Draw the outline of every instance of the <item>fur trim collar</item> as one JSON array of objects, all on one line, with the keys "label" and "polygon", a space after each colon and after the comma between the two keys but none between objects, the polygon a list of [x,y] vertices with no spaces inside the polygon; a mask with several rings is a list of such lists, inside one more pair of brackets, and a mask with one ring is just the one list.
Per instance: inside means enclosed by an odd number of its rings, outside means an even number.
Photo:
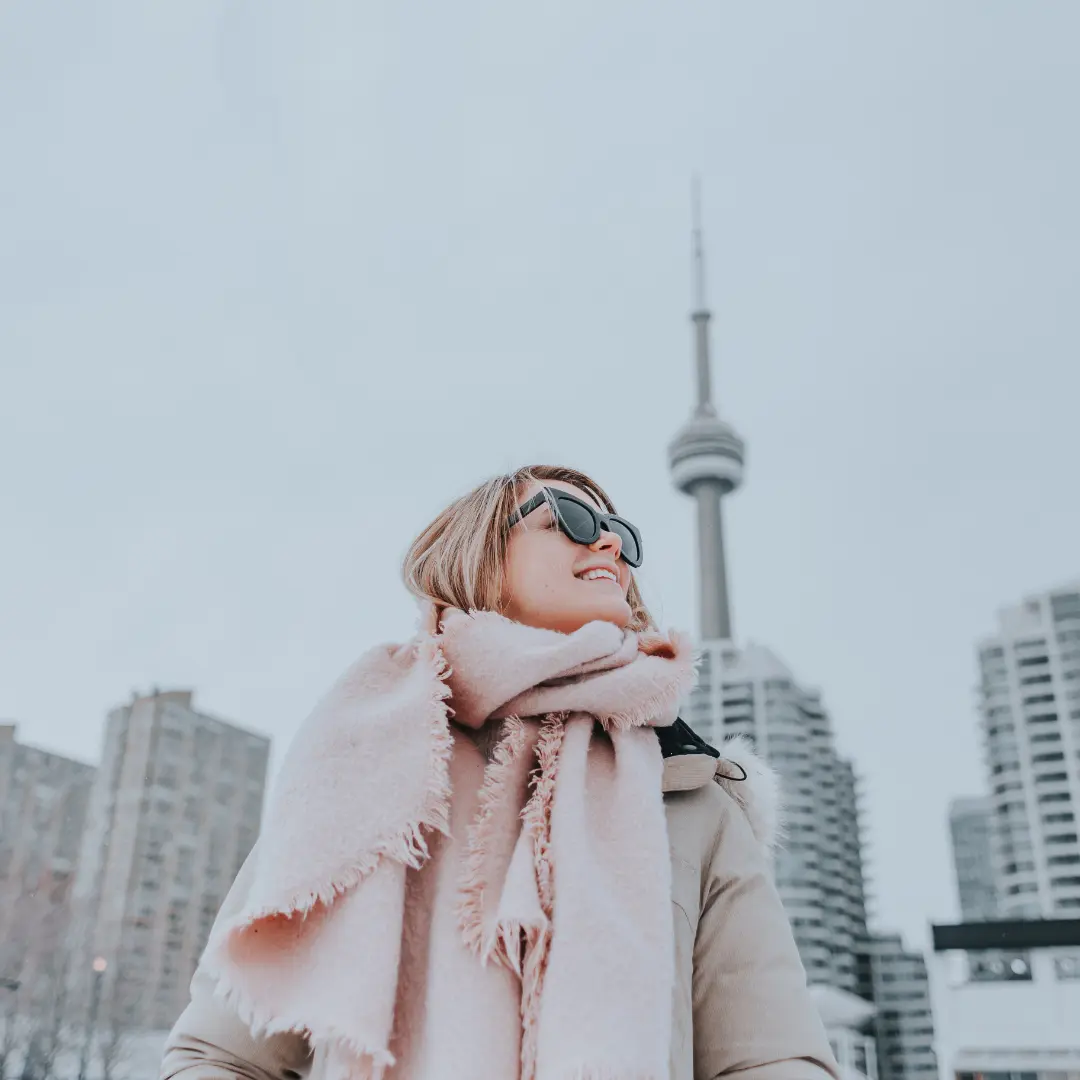
[{"label": "fur trim collar", "polygon": [[[720,745],[718,758],[706,752],[674,755],[664,759],[663,788],[665,793],[695,790],[714,780],[731,796],[747,816],[754,836],[763,847],[772,852],[782,836],[782,804],[779,781],[776,772],[756,754],[747,737],[739,735],[729,738]],[[740,768],[746,777],[740,780]]]}]

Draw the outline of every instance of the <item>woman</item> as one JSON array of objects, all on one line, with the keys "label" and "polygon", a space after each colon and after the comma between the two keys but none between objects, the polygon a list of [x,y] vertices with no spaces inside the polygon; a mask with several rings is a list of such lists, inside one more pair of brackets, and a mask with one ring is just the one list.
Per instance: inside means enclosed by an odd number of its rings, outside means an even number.
[{"label": "woman", "polygon": [[741,746],[712,751],[675,714],[692,681],[692,657],[685,638],[656,632],[632,575],[642,558],[641,536],[590,478],[569,468],[533,467],[487,482],[446,509],[414,542],[403,564],[406,584],[425,606],[421,632],[407,645],[375,648],[348,670],[307,720],[286,757],[259,841],[223,906],[192,986],[192,1000],[169,1038],[161,1076],[189,1080],[317,1078],[321,1080],[704,1080],[737,1072],[754,1080],[818,1080],[837,1071],[767,865],[774,812],[768,772]]}]

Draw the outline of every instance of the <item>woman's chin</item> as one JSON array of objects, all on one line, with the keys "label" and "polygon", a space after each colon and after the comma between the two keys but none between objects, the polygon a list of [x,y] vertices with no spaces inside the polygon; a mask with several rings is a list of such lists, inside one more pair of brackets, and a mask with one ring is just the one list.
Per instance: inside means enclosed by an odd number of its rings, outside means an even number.
[{"label": "woman's chin", "polygon": [[566,634],[573,633],[590,623],[599,621],[610,623],[622,629],[628,628],[633,617],[630,605],[624,600],[613,599],[612,602],[560,609],[549,607],[544,609],[524,610],[509,610],[504,613],[516,621],[536,627],[553,630]]},{"label": "woman's chin", "polygon": [[611,623],[624,630],[630,623],[632,619],[632,612],[628,603],[623,602],[600,606],[585,615],[579,625],[584,625],[590,622],[599,621]]}]

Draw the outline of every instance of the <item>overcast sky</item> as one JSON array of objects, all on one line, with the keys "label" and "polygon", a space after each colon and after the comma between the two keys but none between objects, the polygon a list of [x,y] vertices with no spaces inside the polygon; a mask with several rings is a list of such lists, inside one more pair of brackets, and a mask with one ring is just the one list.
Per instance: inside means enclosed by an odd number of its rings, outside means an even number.
[{"label": "overcast sky", "polygon": [[877,922],[923,943],[927,920],[955,914],[945,821],[948,798],[981,789],[972,649],[1001,604],[1080,575],[1080,352],[1079,5],[1073,2],[683,2],[381,4],[203,0],[166,4],[8,0],[0,14],[0,716],[18,721],[21,739],[94,761],[105,712],[135,689],[193,687],[201,708],[272,734],[280,752],[316,697],[362,648],[410,633],[415,612],[396,576],[407,542],[446,501],[490,474],[526,462],[566,462],[593,472],[647,536],[643,587],[666,623],[694,628],[693,504],[669,488],[665,446],[691,408],[689,177],[702,174],[718,403],[748,442],[747,485],[726,503],[737,637],[770,644],[804,681],[822,687],[841,747],[862,774]]}]

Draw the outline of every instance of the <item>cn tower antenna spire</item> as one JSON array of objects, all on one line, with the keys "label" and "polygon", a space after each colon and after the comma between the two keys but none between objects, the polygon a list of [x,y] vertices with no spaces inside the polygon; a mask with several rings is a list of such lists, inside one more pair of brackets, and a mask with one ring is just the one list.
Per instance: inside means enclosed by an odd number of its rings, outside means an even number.
[{"label": "cn tower antenna spire", "polygon": [[692,183],[693,243],[693,267],[695,311],[702,312],[706,310],[706,287],[705,264],[702,222],[700,177],[695,174]]},{"label": "cn tower antenna spire", "polygon": [[703,641],[732,640],[733,632],[721,506],[722,499],[740,486],[743,477],[744,443],[731,426],[719,417],[712,397],[709,338],[710,313],[707,302],[700,182],[694,175],[692,186],[692,247],[694,360],[696,399],[689,421],[681,428],[667,450],[673,486],[696,500],[697,532],[700,637]]},{"label": "cn tower antenna spire", "polygon": [[710,348],[709,343],[709,326],[711,314],[707,307],[700,181],[695,174],[692,185],[692,238],[694,293],[694,309],[691,316],[695,329],[695,360],[697,395],[696,409],[699,414],[711,416],[717,415],[712,400]]}]

